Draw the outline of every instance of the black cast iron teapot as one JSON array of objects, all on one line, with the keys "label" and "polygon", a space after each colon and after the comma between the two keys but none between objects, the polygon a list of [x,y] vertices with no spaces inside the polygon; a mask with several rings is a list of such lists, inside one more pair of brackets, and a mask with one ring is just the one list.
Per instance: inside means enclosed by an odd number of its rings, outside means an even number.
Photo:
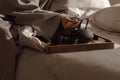
[{"label": "black cast iron teapot", "polygon": [[[58,32],[58,33],[53,35],[51,38],[51,44],[53,45],[68,44],[75,44],[88,43],[88,42],[93,40],[94,36],[94,35],[87,27],[89,20],[88,18],[84,18],[86,19],[82,19],[79,24],[78,27],[70,29],[59,31]],[[83,28],[83,23],[85,25]]]}]

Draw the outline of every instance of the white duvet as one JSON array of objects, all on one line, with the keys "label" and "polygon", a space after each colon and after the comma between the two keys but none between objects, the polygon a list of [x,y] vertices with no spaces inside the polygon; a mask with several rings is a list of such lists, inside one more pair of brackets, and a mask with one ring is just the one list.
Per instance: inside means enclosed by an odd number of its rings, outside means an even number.
[{"label": "white duvet", "polygon": [[118,33],[114,33],[105,31],[98,28],[93,25],[92,26],[94,27],[88,27],[95,33],[103,37],[107,38],[111,40],[115,43],[115,49],[98,50],[82,52],[63,53],[49,54],[42,53],[31,49],[24,49],[22,54],[20,56],[18,62],[16,74],[16,80],[120,80],[120,34]]},{"label": "white duvet", "polygon": [[98,28],[94,26],[95,27],[89,27],[93,32],[99,35],[109,39],[113,41],[115,44],[115,49],[98,50],[82,52],[63,53],[49,54],[41,53],[34,50],[28,49],[24,49],[22,54],[20,55],[17,67],[16,78],[16,80],[120,80],[120,34],[118,33],[114,33],[101,30]]},{"label": "white duvet", "polygon": [[[118,33],[112,33],[100,30],[94,27],[95,28],[90,27],[91,30],[97,34],[98,34],[111,40],[115,43],[115,49],[99,50],[89,51],[85,52],[81,52],[63,53],[51,54],[47,54],[31,49],[26,48],[20,51],[22,52],[19,57],[17,63],[16,72],[15,76],[16,75],[15,79],[18,80],[120,80],[120,41],[120,34]],[[10,40],[11,37],[11,34],[8,34]],[[0,46],[2,50],[2,48],[4,46]],[[11,51],[13,47],[12,47],[8,49],[11,49]],[[7,31],[9,28],[8,26]],[[1,21],[3,21],[2,18]],[[6,28],[4,27],[2,27],[2,28]],[[9,52],[8,50],[7,52]],[[1,28],[1,25],[0,26]]]},{"label": "white duvet", "polygon": [[90,80],[120,80],[120,48],[118,48],[116,49],[98,50],[93,51],[81,52],[64,53],[50,54],[46,54],[38,52],[33,50],[27,49],[23,50],[23,52],[19,58],[17,70],[16,75],[16,80]]}]

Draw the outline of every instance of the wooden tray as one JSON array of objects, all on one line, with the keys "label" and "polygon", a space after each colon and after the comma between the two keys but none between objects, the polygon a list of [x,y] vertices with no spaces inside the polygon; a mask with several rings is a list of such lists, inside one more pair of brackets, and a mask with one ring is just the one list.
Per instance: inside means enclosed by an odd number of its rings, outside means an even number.
[{"label": "wooden tray", "polygon": [[82,44],[76,44],[66,45],[68,44],[60,45],[48,45],[46,49],[46,51],[48,54],[55,53],[59,53],[74,52],[87,51],[91,50],[95,50],[108,49],[113,49],[114,47],[114,43],[111,41],[105,38],[101,37],[97,35],[95,35],[94,40],[88,43]]}]

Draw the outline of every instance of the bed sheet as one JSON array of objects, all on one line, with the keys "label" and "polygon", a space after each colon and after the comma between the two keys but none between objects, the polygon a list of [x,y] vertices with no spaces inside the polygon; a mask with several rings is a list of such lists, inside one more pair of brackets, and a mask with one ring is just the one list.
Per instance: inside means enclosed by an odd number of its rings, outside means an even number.
[{"label": "bed sheet", "polygon": [[[115,43],[115,48],[113,49],[99,50],[87,51],[79,52],[63,53],[51,54],[47,54],[30,49],[24,49],[22,54],[20,54],[20,56],[18,60],[16,75],[16,80],[90,80],[120,80],[120,41],[120,34],[118,33],[114,33],[101,30],[94,26],[91,27],[89,24],[89,29],[95,33],[96,34],[103,37],[107,38],[111,40]],[[91,12],[94,13],[94,12],[95,11]],[[92,13],[88,14],[89,15]]]},{"label": "bed sheet", "polygon": [[[90,51],[82,52],[61,53],[53,54],[47,54],[30,49],[24,49],[22,54],[20,54],[20,56],[18,60],[18,62],[16,74],[16,80],[90,80],[120,80],[120,62],[119,64],[120,58],[120,37],[119,33],[113,33],[104,31],[92,26],[93,27],[89,26],[89,30],[90,29],[95,33],[103,37],[107,38],[111,40],[115,43],[115,49],[99,50]],[[83,9],[83,13],[88,12],[82,17],[86,17],[88,16],[96,11],[96,9],[91,8],[89,11],[87,7],[87,9]]]},{"label": "bed sheet", "polygon": [[98,50],[88,51],[78,52],[66,53],[48,54],[38,52],[34,50],[28,49],[24,49],[22,54],[20,55],[17,67],[16,78],[16,80],[120,80],[120,42],[120,36],[118,33],[114,33],[108,32],[95,28],[90,27],[90,29],[96,33],[113,41],[116,45],[115,49]]}]

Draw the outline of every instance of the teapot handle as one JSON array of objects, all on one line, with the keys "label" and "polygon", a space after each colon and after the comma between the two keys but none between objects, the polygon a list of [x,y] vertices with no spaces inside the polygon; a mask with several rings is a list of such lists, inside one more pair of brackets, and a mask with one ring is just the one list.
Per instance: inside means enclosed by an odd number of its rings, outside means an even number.
[{"label": "teapot handle", "polygon": [[83,23],[86,19],[86,24],[84,28],[87,29],[88,24],[89,22],[89,18],[85,18],[81,20],[78,27],[79,29],[83,27],[81,25],[85,23]]}]

